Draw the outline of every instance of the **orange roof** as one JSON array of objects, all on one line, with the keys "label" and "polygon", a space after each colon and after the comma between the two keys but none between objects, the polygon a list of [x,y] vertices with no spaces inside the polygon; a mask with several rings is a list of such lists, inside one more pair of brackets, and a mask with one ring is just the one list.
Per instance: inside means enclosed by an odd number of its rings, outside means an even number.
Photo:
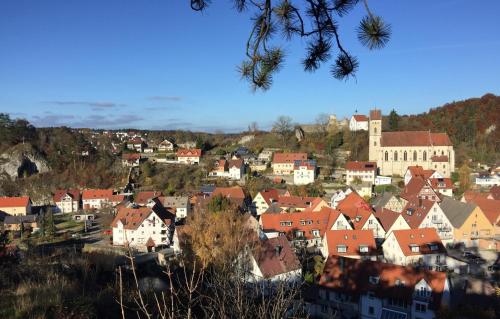
[{"label": "orange roof", "polygon": [[374,215],[379,221],[383,228],[386,232],[390,229],[397,219],[401,214],[388,209],[386,209],[382,207],[382,208],[377,209],[377,210]]},{"label": "orange roof", "polygon": [[201,157],[202,151],[201,149],[179,149],[176,154],[177,154],[178,157]]},{"label": "orange roof", "polygon": [[472,199],[468,202],[476,204],[481,210],[488,219],[490,223],[494,226],[499,222],[500,216],[500,200],[489,199],[485,198],[477,197]]},{"label": "orange roof", "polygon": [[467,203],[474,202],[474,200],[478,198],[482,198],[487,199],[489,195],[489,193],[483,193],[475,191],[469,190],[467,191],[465,191],[463,195]]},{"label": "orange roof", "polygon": [[316,162],[312,160],[298,160],[294,162],[294,169],[298,169],[302,166],[305,166],[307,170],[315,170],[316,168]]},{"label": "orange roof", "polygon": [[68,194],[72,197],[73,201],[79,201],[80,199],[80,191],[77,189],[66,189],[64,190],[56,190],[56,191],[53,197],[53,201],[56,203],[61,201],[62,197],[63,197],[67,194]]},{"label": "orange roof", "polygon": [[368,121],[368,117],[365,115],[356,114],[352,116],[354,117],[353,118],[358,122],[366,122]]},{"label": "orange roof", "polygon": [[[372,230],[329,230],[325,232],[326,239],[326,243],[328,246],[328,255],[355,256],[361,256],[378,255],[374,237]],[[366,252],[361,252],[359,248],[365,245],[369,250]],[[339,246],[344,246],[346,251],[342,253],[338,251]]]},{"label": "orange roof", "polygon": [[433,175],[435,171],[431,169],[427,170],[424,170],[422,166],[417,166],[408,166],[408,168],[407,168],[410,172],[412,177],[420,176],[421,177],[424,179],[428,179],[429,178]]},{"label": "orange roof", "polygon": [[260,220],[262,227],[265,231],[274,231],[282,233],[288,236],[289,240],[295,237],[295,231],[302,231],[305,239],[311,239],[315,238],[312,232],[314,230],[319,230],[319,237],[323,237],[326,230],[330,229],[341,213],[333,208],[323,207],[321,210],[316,212],[309,210],[299,212],[287,213],[273,213],[265,212],[260,216]]},{"label": "orange roof", "polygon": [[297,208],[304,209],[309,208],[313,209],[322,202],[322,199],[318,197],[305,197],[286,195],[288,196],[279,196],[277,200],[276,205],[283,208]]},{"label": "orange roof", "polygon": [[497,186],[493,186],[490,190],[490,192],[492,199],[500,200],[500,186],[496,185]]},{"label": "orange roof", "polygon": [[445,133],[431,133],[428,131],[400,131],[398,132],[382,132],[381,146],[385,147],[406,146],[453,146],[447,134]]},{"label": "orange roof", "polygon": [[412,198],[407,204],[403,210],[401,214],[409,226],[410,228],[414,229],[419,227],[428,214],[435,202],[429,200],[414,198]]},{"label": "orange roof", "polygon": [[141,154],[137,153],[126,153],[122,154],[122,159],[128,161],[135,161],[141,159]]},{"label": "orange roof", "polygon": [[0,197],[0,208],[3,207],[27,207],[30,201],[30,197],[28,196],[25,196],[21,197]]},{"label": "orange roof", "polygon": [[351,161],[346,163],[345,168],[346,170],[365,171],[375,171],[377,170],[377,166],[376,162],[365,162]]},{"label": "orange roof", "polygon": [[237,159],[233,160],[230,160],[228,166],[229,168],[233,167],[240,168],[242,167],[244,162],[243,161],[242,159]]},{"label": "orange roof", "polygon": [[111,224],[111,227],[117,227],[119,220],[123,224],[125,229],[137,229],[141,225],[143,221],[147,218],[154,212],[166,225],[170,225],[173,221],[173,215],[161,206],[161,205],[157,204],[151,208],[152,207],[135,207],[137,208],[120,206],[116,215]]},{"label": "orange roof", "polygon": [[358,194],[356,192],[352,192],[346,196],[347,197],[338,203],[337,208],[340,211],[350,219],[355,229],[361,229],[369,218],[373,211],[369,204]]},{"label": "orange roof", "polygon": [[274,153],[273,162],[274,163],[293,163],[297,160],[307,160],[307,153]]},{"label": "orange roof", "polygon": [[430,178],[432,179],[428,179],[428,180],[430,184],[433,189],[452,189],[453,187],[453,183],[451,179],[452,178]]},{"label": "orange roof", "polygon": [[[441,240],[437,233],[435,228],[417,228],[419,229],[399,230],[394,230],[393,233],[402,251],[405,256],[419,255],[430,254],[442,253],[446,253],[446,249],[443,245]],[[418,246],[418,251],[415,252],[411,250],[413,246]],[[435,250],[430,249],[432,245],[436,246]]]},{"label": "orange roof", "polygon": [[371,120],[382,120],[382,118],[381,111],[376,109],[370,111],[370,116],[369,116]]},{"label": "orange roof", "polygon": [[142,144],[144,141],[140,138],[136,137],[138,138],[134,138],[127,141],[129,142],[126,143],[131,144]]},{"label": "orange roof", "polygon": [[141,191],[143,192],[139,192],[136,194],[134,202],[141,205],[146,205],[148,202],[150,200],[157,197],[162,196],[162,192],[156,191]]},{"label": "orange roof", "polygon": [[223,195],[224,196],[228,198],[241,199],[245,199],[245,195],[243,189],[239,186],[235,186],[233,187],[216,187],[211,196]]},{"label": "orange roof", "polygon": [[273,201],[277,201],[280,195],[280,194],[279,190],[275,189],[267,189],[259,192],[265,201],[268,205],[271,205]]},{"label": "orange roof", "polygon": [[109,199],[113,194],[113,190],[111,189],[87,189],[89,190],[84,190],[82,193],[82,199],[84,200],[97,199]]},{"label": "orange roof", "polygon": [[432,299],[431,308],[435,308],[439,307],[442,295],[447,279],[445,272],[438,272],[426,270],[422,268],[418,269],[410,266],[401,266],[382,262],[340,257],[338,256],[331,256],[326,261],[323,273],[318,284],[323,288],[327,288],[353,295],[358,297],[362,294],[372,292],[379,298],[384,298],[395,297],[404,299],[408,302],[412,301],[415,290],[415,286],[423,279],[432,288],[431,301]]}]

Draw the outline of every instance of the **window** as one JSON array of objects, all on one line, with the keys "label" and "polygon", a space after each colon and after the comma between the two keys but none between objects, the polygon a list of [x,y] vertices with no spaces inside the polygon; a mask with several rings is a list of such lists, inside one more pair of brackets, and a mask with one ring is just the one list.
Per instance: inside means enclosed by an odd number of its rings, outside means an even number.
[{"label": "window", "polygon": [[423,161],[427,161],[427,154],[425,150],[423,153]]},{"label": "window", "polygon": [[397,161],[398,159],[398,153],[396,150],[394,153],[394,161]]},{"label": "window", "polygon": [[388,161],[388,153],[386,150],[385,155],[385,161]]},{"label": "window", "polygon": [[367,253],[368,251],[368,246],[366,245],[360,245],[359,247],[359,251],[362,253]]},{"label": "window", "polygon": [[346,251],[346,246],[344,245],[337,245],[337,252],[340,253],[345,253]]},{"label": "window", "polygon": [[374,146],[377,146],[377,143],[378,142],[374,141]]},{"label": "window", "polygon": [[404,151],[404,161],[407,161],[407,153],[408,152]]},{"label": "window", "polygon": [[369,307],[368,311],[370,315],[373,315],[374,313],[374,307],[373,306],[369,306]]},{"label": "window", "polygon": [[377,129],[378,128],[374,127],[374,133],[377,133]]},{"label": "window", "polygon": [[427,308],[425,304],[420,303],[416,303],[415,308],[416,312],[426,312]]},{"label": "window", "polygon": [[418,246],[414,244],[410,244],[411,251],[414,252],[419,252],[419,246]]},{"label": "window", "polygon": [[417,161],[417,153],[415,150],[413,153],[413,161]]},{"label": "window", "polygon": [[305,220],[301,220],[300,223],[300,224],[304,226],[306,224]]}]

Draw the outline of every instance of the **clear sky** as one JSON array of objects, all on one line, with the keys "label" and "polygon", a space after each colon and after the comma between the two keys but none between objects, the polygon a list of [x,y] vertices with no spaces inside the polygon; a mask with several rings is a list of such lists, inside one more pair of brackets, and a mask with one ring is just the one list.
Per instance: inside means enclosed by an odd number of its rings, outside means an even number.
[{"label": "clear sky", "polygon": [[311,123],[320,112],[349,117],[355,110],[365,114],[374,105],[387,112],[394,108],[401,114],[420,113],[447,102],[480,96],[486,93],[500,94],[500,0],[413,0],[370,0],[371,9],[392,25],[393,34],[389,45],[381,51],[369,51],[358,43],[355,32],[358,22],[365,13],[361,5],[340,22],[341,37],[346,48],[360,59],[360,68],[355,80],[339,81],[330,77],[328,64],[315,73],[304,73],[299,62],[304,54],[304,40],[297,38],[290,43],[279,40],[287,54],[286,66],[276,75],[270,91],[253,93],[245,81],[241,81],[235,67],[243,60],[246,40],[250,29],[249,15],[236,13],[230,0],[217,0],[203,13],[192,11],[187,0],[0,0],[0,112],[26,118],[38,126],[68,125],[75,127],[115,128],[126,127],[160,129],[221,130],[229,132],[245,129],[250,122],[257,121],[261,128],[269,128],[276,117],[283,114],[291,116],[296,123]]}]

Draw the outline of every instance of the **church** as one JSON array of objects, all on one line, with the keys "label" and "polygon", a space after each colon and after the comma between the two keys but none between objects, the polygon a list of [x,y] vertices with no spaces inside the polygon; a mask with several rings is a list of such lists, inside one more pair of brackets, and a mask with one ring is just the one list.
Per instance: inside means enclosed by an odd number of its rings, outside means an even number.
[{"label": "church", "polygon": [[425,169],[432,169],[438,171],[443,177],[450,177],[451,173],[455,170],[455,156],[453,146],[450,139],[446,133],[432,133],[429,131],[412,131],[382,132],[382,115],[380,110],[375,109],[370,111],[369,122],[369,161],[375,161],[380,170],[380,174],[390,176],[395,175],[404,176],[408,166],[421,166]]}]

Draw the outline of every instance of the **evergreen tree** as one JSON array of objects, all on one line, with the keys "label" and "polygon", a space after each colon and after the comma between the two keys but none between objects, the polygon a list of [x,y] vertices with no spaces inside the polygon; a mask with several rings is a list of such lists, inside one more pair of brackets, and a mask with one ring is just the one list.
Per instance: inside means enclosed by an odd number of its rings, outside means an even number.
[{"label": "evergreen tree", "polygon": [[47,223],[46,228],[47,226],[47,232],[48,236],[52,236],[51,237],[55,235],[55,226],[53,213],[52,209],[48,209],[47,216]]},{"label": "evergreen tree", "polygon": [[394,109],[390,112],[389,117],[389,130],[392,131],[397,131],[399,126],[399,116],[395,110]]}]

